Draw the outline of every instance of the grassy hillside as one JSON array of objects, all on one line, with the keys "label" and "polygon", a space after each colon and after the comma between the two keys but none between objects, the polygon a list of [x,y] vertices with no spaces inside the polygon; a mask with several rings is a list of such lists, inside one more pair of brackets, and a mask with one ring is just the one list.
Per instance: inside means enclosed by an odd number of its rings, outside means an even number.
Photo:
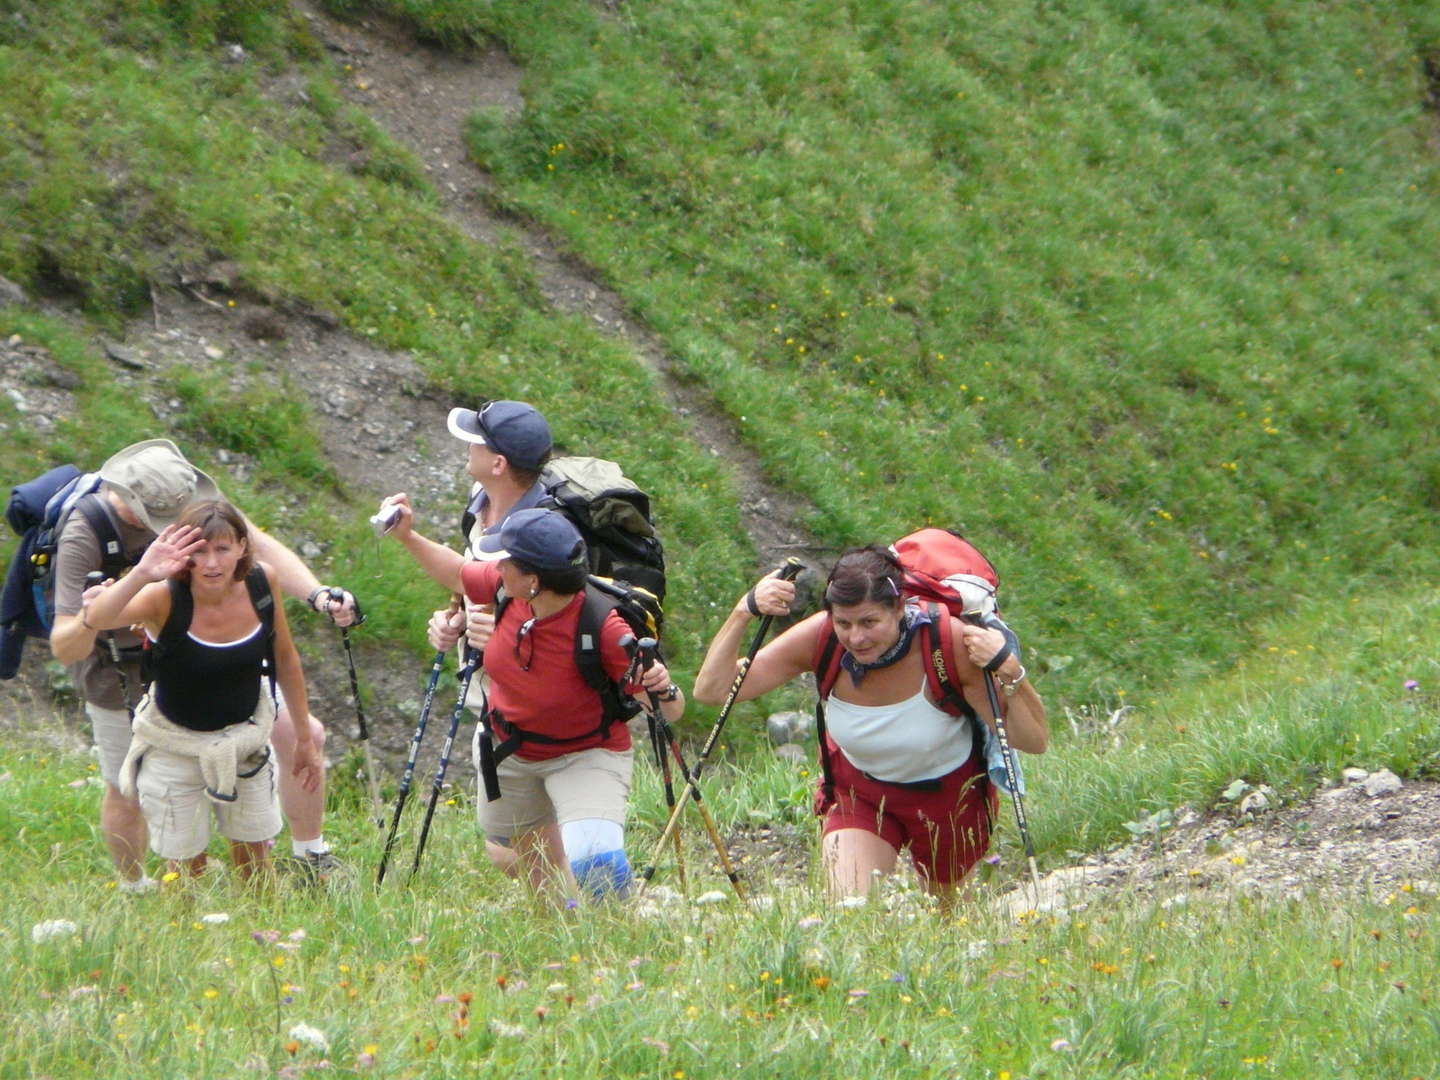
[{"label": "grassy hillside", "polygon": [[959,523],[991,548],[1010,584],[1011,605],[1051,659],[1077,658],[1059,685],[1089,695],[1227,666],[1236,654],[1236,627],[1336,589],[1401,581],[1433,571],[1430,529],[1440,489],[1440,453],[1432,427],[1438,291],[1430,268],[1439,237],[1433,84],[1440,29],[1433,5],[1190,4],[1173,10],[1112,0],[1058,4],[628,2],[613,12],[583,1],[404,4],[372,5],[406,12],[439,35],[494,34],[526,65],[526,111],[515,120],[477,116],[472,142],[510,204],[559,231],[662,331],[685,368],[740,417],[776,479],[815,499],[817,531],[838,543],[887,536],[918,522]]}]

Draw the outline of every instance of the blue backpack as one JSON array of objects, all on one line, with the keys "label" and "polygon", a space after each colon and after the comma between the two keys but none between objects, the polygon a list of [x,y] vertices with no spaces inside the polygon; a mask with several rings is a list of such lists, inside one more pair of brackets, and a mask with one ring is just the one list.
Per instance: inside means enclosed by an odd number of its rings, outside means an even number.
[{"label": "blue backpack", "polygon": [[48,639],[54,619],[54,570],[59,538],[72,511],[81,512],[100,541],[103,571],[107,577],[118,577],[130,564],[113,523],[97,493],[100,483],[99,473],[81,473],[77,467],[67,463],[13,488],[4,518],[21,541],[10,562],[0,600],[0,679],[11,679],[18,673],[26,637]]}]

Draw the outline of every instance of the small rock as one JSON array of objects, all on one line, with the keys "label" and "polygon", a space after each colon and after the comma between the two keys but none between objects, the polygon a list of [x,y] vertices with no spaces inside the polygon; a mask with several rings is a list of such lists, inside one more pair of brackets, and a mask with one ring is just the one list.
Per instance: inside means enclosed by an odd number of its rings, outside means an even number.
[{"label": "small rock", "polygon": [[79,375],[67,369],[58,367],[53,367],[46,370],[43,376],[44,380],[48,385],[64,390],[73,391],[79,388],[82,381]]},{"label": "small rock", "polygon": [[795,743],[785,743],[776,747],[775,752],[776,756],[787,761],[801,763],[807,762],[810,758],[809,752],[803,747]]},{"label": "small rock", "polygon": [[27,297],[21,286],[0,275],[0,305],[18,305],[26,303]]},{"label": "small rock", "polygon": [[224,46],[222,55],[225,63],[233,65],[244,63],[247,58],[246,51],[242,45],[238,43],[229,43]]},{"label": "small rock", "polygon": [[310,540],[306,540],[300,546],[300,554],[302,558],[308,561],[312,561],[320,557],[323,553],[323,548],[318,544]]},{"label": "small rock", "polygon": [[1403,788],[1403,784],[1399,777],[1387,769],[1382,769],[1377,772],[1369,775],[1362,785],[1366,795],[1371,798],[1394,794],[1398,792]]},{"label": "small rock", "polygon": [[1239,805],[1239,812],[1243,815],[1263,812],[1271,808],[1271,801],[1265,789],[1261,789],[1250,793],[1244,796]]},{"label": "small rock", "polygon": [[147,365],[140,357],[136,350],[116,343],[106,343],[105,350],[106,356],[123,366],[136,370],[142,371],[146,369]]},{"label": "small rock", "polygon": [[1365,769],[1354,767],[1349,767],[1342,770],[1342,778],[1346,784],[1357,784],[1363,782],[1369,776],[1369,772]]},{"label": "small rock", "polygon": [[208,358],[212,360],[220,360],[225,356],[224,351],[218,347],[214,346],[206,346],[203,351]]},{"label": "small rock", "polygon": [[787,711],[770,715],[767,719],[767,730],[772,743],[778,745],[798,741],[797,732],[799,738],[803,738],[803,732],[809,728],[809,716],[801,711]]}]

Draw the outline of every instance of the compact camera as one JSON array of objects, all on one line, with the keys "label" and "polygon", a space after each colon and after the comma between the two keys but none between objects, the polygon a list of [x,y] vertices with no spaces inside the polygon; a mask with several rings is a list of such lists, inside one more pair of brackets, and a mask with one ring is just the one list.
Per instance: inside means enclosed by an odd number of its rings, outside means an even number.
[{"label": "compact camera", "polygon": [[400,505],[382,505],[378,512],[368,519],[377,537],[382,537],[392,530],[398,522],[401,510]]}]

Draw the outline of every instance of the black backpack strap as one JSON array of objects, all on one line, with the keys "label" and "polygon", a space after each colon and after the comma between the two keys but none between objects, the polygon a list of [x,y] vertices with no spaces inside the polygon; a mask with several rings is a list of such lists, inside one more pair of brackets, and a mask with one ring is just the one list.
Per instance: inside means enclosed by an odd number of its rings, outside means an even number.
[{"label": "black backpack strap", "polygon": [[587,583],[575,635],[575,661],[584,681],[599,694],[602,704],[601,736],[608,739],[609,727],[616,722],[625,722],[638,713],[640,705],[623,693],[619,685],[604,670],[601,653],[603,626],[610,612],[618,607],[617,601],[592,584]]},{"label": "black backpack strap", "polygon": [[147,690],[158,675],[160,666],[177,641],[187,632],[193,617],[193,599],[188,583],[170,577],[166,582],[170,600],[170,611],[158,637],[153,640],[145,636],[141,670],[141,687]]},{"label": "black backpack strap", "polygon": [[121,539],[112,518],[97,494],[92,492],[79,497],[71,511],[81,513],[97,539],[101,556],[102,570],[108,578],[116,578],[135,561],[126,557]]},{"label": "black backpack strap", "polygon": [[272,699],[276,698],[277,669],[274,650],[275,632],[275,597],[264,568],[256,564],[250,568],[245,580],[252,605],[262,625],[266,644],[266,657],[263,672],[269,679]]}]

